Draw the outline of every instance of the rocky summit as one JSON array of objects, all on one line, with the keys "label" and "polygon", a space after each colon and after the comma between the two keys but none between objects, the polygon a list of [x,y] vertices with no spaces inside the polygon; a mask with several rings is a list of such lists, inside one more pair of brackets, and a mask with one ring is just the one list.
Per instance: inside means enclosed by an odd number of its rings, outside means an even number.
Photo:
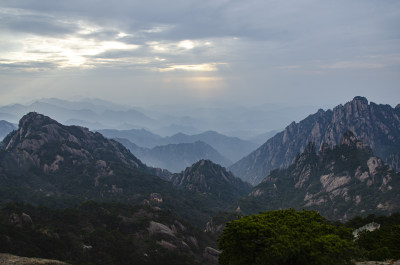
[{"label": "rocky summit", "polygon": [[371,148],[363,142],[357,139],[353,133],[349,131],[343,135],[339,145],[330,148],[328,144],[322,144],[321,149],[317,155],[315,143],[309,143],[302,154],[296,156],[293,164],[286,169],[277,169],[273,171],[258,185],[252,191],[247,197],[239,202],[239,206],[244,213],[249,214],[270,210],[285,208],[312,209],[318,210],[323,215],[330,219],[347,220],[357,215],[364,215],[372,213],[389,214],[400,210],[400,174],[396,172],[379,158],[374,155]]},{"label": "rocky summit", "polygon": [[35,203],[50,202],[45,198],[63,198],[67,201],[74,200],[79,197],[83,199],[122,197],[136,198],[140,194],[147,193],[154,189],[166,190],[171,189],[157,175],[162,176],[169,173],[159,169],[149,168],[127,150],[122,144],[104,137],[99,133],[94,133],[85,128],[77,126],[65,126],[46,116],[33,112],[24,116],[19,123],[19,128],[4,139],[0,153],[0,175],[1,191],[0,199],[5,200],[15,199]]},{"label": "rocky summit", "polygon": [[226,207],[238,200],[239,198],[248,194],[251,189],[251,185],[234,176],[231,172],[229,172],[223,167],[208,160],[200,160],[180,173],[171,175],[170,179],[174,186],[180,187],[194,193],[209,197],[215,199],[214,202],[218,201],[224,204]]},{"label": "rocky summit", "polygon": [[[3,147],[5,152],[10,152],[9,156],[19,156],[19,160],[17,165],[19,168],[36,167],[46,173],[59,171],[61,166],[73,166],[77,167],[88,164],[94,161],[101,167],[108,167],[103,163],[105,162],[97,159],[108,154],[110,159],[116,161],[122,161],[124,164],[133,168],[139,168],[146,169],[143,164],[120,144],[115,141],[111,141],[105,138],[100,133],[94,133],[83,127],[75,126],[65,126],[46,116],[33,112],[26,114],[20,121],[18,130],[8,136],[3,142]],[[8,162],[3,165],[9,168]],[[70,158],[67,162],[66,157]],[[54,154],[56,152],[60,153]]]},{"label": "rocky summit", "polygon": [[274,169],[287,167],[292,163],[297,154],[305,150],[309,142],[315,143],[315,149],[320,150],[323,144],[327,144],[331,147],[340,144],[341,137],[348,130],[352,131],[358,139],[369,145],[377,156],[381,157],[384,161],[397,170],[400,168],[400,109],[399,105],[394,108],[388,105],[379,105],[369,101],[363,97],[355,97],[353,100],[345,104],[326,111],[320,109],[317,113],[309,116],[298,123],[294,122],[285,128],[285,130],[277,134],[256,150],[247,156],[237,162],[229,168],[235,175],[255,185],[259,183]]}]

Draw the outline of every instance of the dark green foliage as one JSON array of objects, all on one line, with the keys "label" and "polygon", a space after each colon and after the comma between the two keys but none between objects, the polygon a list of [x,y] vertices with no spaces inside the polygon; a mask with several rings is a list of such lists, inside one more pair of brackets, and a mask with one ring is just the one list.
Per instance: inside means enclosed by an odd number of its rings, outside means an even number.
[{"label": "dark green foliage", "polygon": [[291,264],[295,265],[308,264],[351,264],[351,259],[355,253],[355,249],[352,237],[351,230],[343,227],[336,227],[328,223],[327,220],[318,213],[314,211],[297,211],[291,209],[285,210],[272,211],[246,217],[228,223],[225,229],[219,239],[219,246],[222,251],[220,258],[220,264],[241,265],[261,264],[265,265],[270,264]]},{"label": "dark green foliage", "polygon": [[390,216],[380,216],[370,215],[364,218],[356,217],[346,223],[346,226],[354,228],[358,228],[375,221],[382,226],[378,229],[370,232],[366,231],[360,233],[356,241],[356,245],[360,248],[363,260],[377,260],[400,259],[400,213],[395,213]]},{"label": "dark green foliage", "polygon": [[[125,204],[108,204],[89,201],[75,208],[60,210],[52,210],[48,208],[31,206],[19,203],[5,204],[0,210],[0,253],[9,253],[21,256],[57,259],[74,264],[141,264],[145,265],[168,264],[198,264],[202,262],[202,255],[204,248],[208,246],[215,247],[215,239],[195,228],[185,221],[168,211],[157,210],[146,206],[133,206]],[[151,220],[170,226],[174,224],[178,228],[173,238],[149,233],[148,228]],[[9,219],[12,214],[19,214],[27,213],[33,219],[33,225],[24,225],[20,226],[10,223]],[[164,239],[177,245],[176,250],[168,250],[160,246],[157,241]],[[197,238],[197,245],[188,244],[184,247],[177,243],[186,240],[190,237]]]},{"label": "dark green foliage", "polygon": [[363,218],[364,217],[357,216],[353,218],[347,222],[345,224],[346,227],[350,227],[354,229],[356,229],[370,223],[375,222],[381,225],[381,226],[400,225],[400,212],[397,212],[390,215],[391,216],[386,216],[382,215],[378,216],[374,214],[371,214]]}]

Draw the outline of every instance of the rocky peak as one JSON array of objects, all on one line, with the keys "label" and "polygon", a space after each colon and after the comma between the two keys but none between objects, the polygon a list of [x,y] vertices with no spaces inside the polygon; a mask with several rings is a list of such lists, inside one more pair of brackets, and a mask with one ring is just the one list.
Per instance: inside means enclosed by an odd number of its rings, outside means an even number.
[{"label": "rocky peak", "polygon": [[31,112],[21,118],[18,129],[11,134],[4,140],[5,150],[10,153],[7,158],[10,163],[4,163],[15,169],[20,169],[24,168],[27,170],[32,167],[39,168],[45,173],[53,173],[60,170],[86,166],[90,164],[95,165],[98,176],[112,175],[113,170],[108,165],[110,161],[124,164],[132,168],[141,168],[146,170],[146,167],[124,147],[120,144],[112,140],[108,140],[100,134],[91,132],[86,128],[75,126],[65,126],[46,116],[35,112]]},{"label": "rocky peak", "polygon": [[170,179],[173,185],[181,187],[192,192],[206,194],[210,196],[216,196],[219,198],[224,198],[223,201],[232,202],[236,199],[246,194],[250,191],[251,187],[250,185],[237,178],[223,167],[208,160],[200,160],[180,173],[173,174]]},{"label": "rocky peak", "polygon": [[25,129],[29,127],[39,127],[43,126],[47,124],[54,123],[59,123],[52,119],[47,116],[40,114],[36,112],[30,112],[22,117],[19,122],[19,128],[21,128]]},{"label": "rocky peak", "polygon": [[[348,144],[355,144],[359,148],[365,148],[366,145],[370,146],[376,155],[380,157],[387,163],[394,168],[398,170],[400,166],[400,106],[395,109],[388,105],[376,104],[363,97],[358,96],[343,105],[339,105],[331,110],[324,111],[320,110],[314,114],[297,123],[293,122],[282,131],[271,138],[256,150],[232,165],[229,169],[233,171],[235,175],[240,176],[243,180],[248,181],[254,185],[260,183],[273,169],[288,167],[294,161],[296,161],[296,154],[306,150],[309,142],[314,142],[317,150],[323,150],[322,144],[325,143],[331,147],[339,145],[344,141]],[[361,142],[355,142],[354,136],[348,135],[342,139],[343,135],[350,130]]]},{"label": "rocky peak", "polygon": [[288,167],[272,171],[260,184],[255,187],[243,204],[239,203],[243,211],[247,214],[282,208],[308,208],[320,211],[323,215],[333,219],[341,219],[345,220],[354,216],[377,211],[388,213],[400,210],[400,204],[396,198],[400,188],[400,175],[396,173],[380,159],[374,155],[371,149],[361,141],[359,141],[351,131],[346,131],[342,137],[341,144],[331,148],[325,144],[318,155],[311,155],[315,150],[313,145],[309,144],[302,154],[298,155],[298,159]]},{"label": "rocky peak", "polygon": [[361,96],[357,96],[353,98],[352,102],[356,104],[367,105],[368,105],[368,101],[367,98]]},{"label": "rocky peak", "polygon": [[172,175],[171,177],[173,180],[174,185],[178,185],[179,186],[190,183],[190,185],[193,189],[193,185],[195,185],[197,189],[204,191],[204,189],[209,190],[207,182],[213,179],[220,178],[224,181],[229,183],[234,178],[232,173],[226,171],[226,169],[217,164],[215,164],[211,161],[202,159],[195,163],[191,166],[186,168],[182,173]]}]

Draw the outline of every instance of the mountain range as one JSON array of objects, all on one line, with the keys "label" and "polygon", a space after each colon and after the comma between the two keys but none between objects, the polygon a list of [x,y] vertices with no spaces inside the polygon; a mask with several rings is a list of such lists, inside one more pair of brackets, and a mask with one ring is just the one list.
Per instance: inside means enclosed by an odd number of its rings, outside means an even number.
[{"label": "mountain range", "polygon": [[340,143],[340,139],[347,130],[351,130],[359,139],[369,145],[377,156],[381,158],[395,169],[400,169],[400,105],[393,108],[389,105],[380,105],[370,102],[365,97],[355,97],[353,100],[343,105],[339,105],[331,110],[325,111],[321,109],[316,113],[297,123],[293,122],[282,131],[267,141],[261,146],[250,154],[237,162],[229,168],[237,176],[241,177],[242,179],[255,185],[259,183],[274,169],[287,167],[292,163],[297,154],[305,150],[309,142],[314,142],[317,150],[325,143],[332,147]]},{"label": "mountain range", "polygon": [[225,158],[211,146],[201,141],[197,141],[193,143],[188,143],[170,144],[161,146],[157,146],[153,148],[144,148],[138,146],[126,139],[116,138],[115,139],[127,148],[138,158],[147,165],[154,167],[166,169],[172,172],[180,172],[182,171],[196,162],[202,159],[207,159],[211,160],[215,163],[225,166],[231,165],[231,161]]},{"label": "mountain range", "polygon": [[[6,137],[0,145],[0,201],[5,202],[16,200],[56,207],[64,207],[76,204],[89,199],[104,201],[113,201],[135,203],[140,203],[154,193],[161,194],[164,199],[163,207],[173,211],[201,226],[205,224],[210,216],[217,211],[228,207],[233,201],[224,197],[235,198],[245,195],[242,189],[237,189],[236,193],[229,187],[235,183],[231,179],[221,181],[226,183],[220,187],[221,194],[230,193],[226,196],[220,196],[217,202],[211,194],[195,193],[191,190],[175,187],[170,181],[171,173],[166,170],[146,166],[126,148],[116,141],[108,139],[97,132],[92,132],[85,128],[77,126],[65,126],[44,115],[36,113],[30,113],[21,118],[18,129]],[[225,173],[221,175],[206,175],[207,178],[221,178],[232,175]],[[209,209],[209,203],[220,205]],[[209,162],[199,168],[210,167]],[[189,175],[190,168],[185,171]]]},{"label": "mountain range", "polygon": [[[262,137],[274,136],[252,153],[248,141],[211,131],[192,135],[180,133],[170,136],[161,136],[144,129],[90,131],[86,128],[74,125],[67,126],[43,114],[31,112],[21,117],[17,129],[4,122],[7,133],[0,146],[0,238],[6,238],[0,250],[19,255],[37,253],[38,257],[54,258],[75,263],[102,264],[124,264],[123,259],[140,260],[141,264],[160,264],[160,260],[175,264],[217,264],[218,254],[216,236],[221,233],[225,223],[238,217],[263,211],[290,208],[316,210],[329,219],[345,221],[357,215],[390,214],[400,210],[400,176],[399,169],[400,139],[400,106],[378,105],[362,97],[356,97],[351,101],[327,111],[321,110],[301,121],[292,123],[279,133],[271,132]],[[113,106],[109,119],[129,113],[129,108],[93,101],[97,109],[85,113],[105,113]],[[244,156],[246,152],[250,154],[228,168],[223,167],[225,154],[231,154],[228,158]],[[78,108],[80,104],[59,101],[59,108]],[[165,166],[152,165],[144,159],[159,159]],[[166,166],[177,167],[174,174],[167,170]],[[27,248],[28,245],[39,245],[35,249]],[[156,122],[155,116],[145,115]],[[53,105],[55,100],[43,103]],[[254,187],[244,180],[251,181]]]},{"label": "mountain range", "polygon": [[316,144],[310,142],[306,147],[303,153],[296,156],[293,163],[287,168],[273,170],[261,183],[256,186],[248,196],[240,200],[238,205],[244,214],[253,214],[262,211],[290,208],[317,210],[323,215],[332,220],[340,220],[345,221],[356,216],[371,214],[390,214],[400,210],[400,173],[396,173],[392,168],[383,162],[380,158],[375,156],[371,148],[363,142],[357,139],[351,131],[347,131],[340,140],[340,144],[330,148],[327,143],[322,144],[320,152],[316,153]]},{"label": "mountain range", "polygon": [[[252,142],[240,139],[236,137],[231,137],[220,134],[214,131],[207,131],[199,134],[191,135],[180,133],[167,137],[162,137],[143,129],[120,130],[109,129],[105,130],[99,130],[97,131],[109,138],[119,138],[126,139],[138,146],[141,147],[153,148],[157,146],[159,149],[163,146],[174,144],[192,143],[201,142],[208,144],[218,152],[223,158],[218,158],[219,162],[223,162],[223,165],[228,166],[232,162],[236,161],[248,154],[256,148],[258,145]],[[210,157],[199,157],[202,158],[212,158]]]},{"label": "mountain range", "polygon": [[315,108],[311,106],[288,107],[270,104],[266,104],[261,106],[247,107],[221,103],[219,107],[199,107],[188,105],[163,105],[142,107],[134,106],[128,106],[93,98],[66,100],[54,98],[44,98],[25,104],[16,104],[0,106],[0,120],[6,120],[16,124],[22,116],[29,112],[38,112],[49,116],[66,125],[79,125],[93,130],[106,129],[113,129],[124,130],[145,128],[164,137],[173,135],[180,132],[190,135],[198,134],[209,130],[216,131],[222,134],[248,140],[269,131],[281,129],[291,121],[300,119]]},{"label": "mountain range", "polygon": [[0,139],[2,139],[6,136],[11,132],[14,130],[18,129],[17,128],[13,123],[8,122],[4,120],[0,120]]}]

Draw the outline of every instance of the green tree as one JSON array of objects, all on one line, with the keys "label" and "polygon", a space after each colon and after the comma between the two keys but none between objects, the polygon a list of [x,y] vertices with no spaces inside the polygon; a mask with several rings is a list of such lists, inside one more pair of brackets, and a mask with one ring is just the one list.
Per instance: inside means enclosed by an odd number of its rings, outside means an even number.
[{"label": "green tree", "polygon": [[400,259],[400,225],[387,225],[389,226],[384,226],[379,229],[370,232],[366,231],[361,233],[356,241],[357,246],[361,249],[365,251],[364,255],[364,259],[375,260]]},{"label": "green tree", "polygon": [[225,265],[243,265],[294,264],[298,265],[307,264],[351,264],[351,260],[356,250],[353,242],[351,229],[333,226],[323,217],[317,211],[297,211],[291,209],[287,210],[280,210],[267,212],[242,218],[228,223],[219,239],[219,247],[222,252],[219,259],[220,264]]}]

